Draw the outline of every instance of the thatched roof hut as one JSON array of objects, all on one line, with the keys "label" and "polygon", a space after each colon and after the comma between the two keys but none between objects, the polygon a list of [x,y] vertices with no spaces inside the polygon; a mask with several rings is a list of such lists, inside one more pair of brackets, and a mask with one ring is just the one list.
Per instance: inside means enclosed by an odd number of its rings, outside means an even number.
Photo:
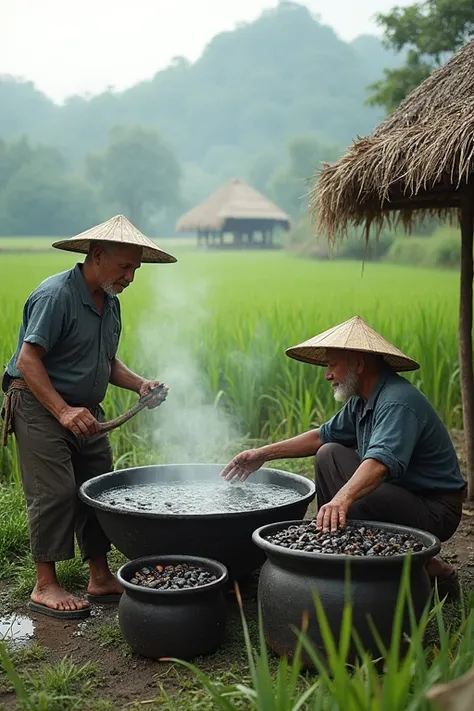
[{"label": "thatched roof hut", "polygon": [[467,44],[441,68],[432,73],[419,87],[412,91],[394,112],[367,137],[357,140],[337,163],[323,168],[310,195],[310,211],[318,223],[318,230],[332,242],[344,235],[348,225],[365,226],[368,239],[372,225],[376,231],[385,223],[402,222],[409,232],[414,221],[426,215],[446,216],[453,208],[458,211],[462,233],[461,296],[459,335],[464,427],[470,498],[474,498],[474,392],[472,334],[474,191],[474,40]]},{"label": "thatched roof hut", "polygon": [[291,223],[290,217],[282,210],[267,198],[244,181],[239,179],[232,179],[223,185],[206,199],[181,217],[176,224],[176,231],[183,232],[195,231],[201,235],[222,235],[227,232],[239,235],[244,233],[251,234],[255,232],[272,232],[274,227],[281,227],[286,230],[290,229]]}]

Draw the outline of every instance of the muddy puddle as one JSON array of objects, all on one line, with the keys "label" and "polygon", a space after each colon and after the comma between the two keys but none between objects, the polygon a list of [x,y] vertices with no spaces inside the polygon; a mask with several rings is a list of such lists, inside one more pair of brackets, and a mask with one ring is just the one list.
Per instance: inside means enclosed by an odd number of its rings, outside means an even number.
[{"label": "muddy puddle", "polygon": [[0,616],[0,641],[10,644],[16,644],[20,645],[28,642],[33,639],[35,631],[35,624],[30,618],[16,613]]},{"label": "muddy puddle", "polygon": [[9,614],[0,614],[0,641],[11,647],[23,647],[36,643],[41,646],[54,650],[63,646],[74,645],[78,638],[86,636],[91,627],[116,613],[116,609],[112,610],[103,610],[98,607],[93,607],[90,618],[80,621],[55,619],[50,617],[34,614],[30,617],[17,612]]}]

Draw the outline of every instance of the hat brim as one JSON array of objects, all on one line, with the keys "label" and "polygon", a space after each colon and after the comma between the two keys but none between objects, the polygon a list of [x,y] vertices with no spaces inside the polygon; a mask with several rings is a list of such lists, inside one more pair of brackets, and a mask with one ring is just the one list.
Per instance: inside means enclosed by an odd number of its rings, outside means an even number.
[{"label": "hat brim", "polygon": [[353,352],[361,352],[370,353],[381,356],[392,369],[397,372],[407,372],[417,370],[421,367],[416,361],[406,356],[361,348],[321,347],[296,346],[286,349],[285,354],[294,359],[305,363],[327,367],[328,363],[328,351],[334,351],[347,350]]},{"label": "hat brim", "polygon": [[[159,248],[122,241],[112,240],[102,240],[110,244],[137,246],[141,247],[142,251],[142,263],[176,263],[177,259],[172,255],[165,252]],[[55,248],[65,251],[84,254],[88,254],[90,243],[94,240],[86,239],[75,239],[74,238],[56,242],[51,245]]]}]

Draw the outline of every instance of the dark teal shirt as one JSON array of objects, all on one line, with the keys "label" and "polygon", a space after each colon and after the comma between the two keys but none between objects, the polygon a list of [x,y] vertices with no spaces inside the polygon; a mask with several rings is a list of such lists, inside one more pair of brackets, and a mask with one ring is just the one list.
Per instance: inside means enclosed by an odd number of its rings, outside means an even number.
[{"label": "dark teal shirt", "polygon": [[25,303],[16,351],[7,367],[8,374],[14,377],[22,377],[16,367],[17,359],[23,342],[38,344],[46,350],[43,363],[53,386],[68,404],[94,408],[104,399],[111,374],[111,362],[116,355],[121,331],[120,307],[118,298],[105,295],[103,313],[99,312],[82,275],[81,267],[78,263],[74,268],[47,278],[31,294]]},{"label": "dark teal shirt", "polygon": [[448,432],[435,410],[424,394],[407,380],[390,370],[382,374],[367,402],[360,397],[352,397],[336,415],[320,427],[320,438],[324,443],[331,442],[339,443],[357,450],[361,460],[372,458],[382,462],[388,469],[387,481],[413,491],[428,490],[454,490],[463,488],[465,483],[461,473],[457,456]]}]

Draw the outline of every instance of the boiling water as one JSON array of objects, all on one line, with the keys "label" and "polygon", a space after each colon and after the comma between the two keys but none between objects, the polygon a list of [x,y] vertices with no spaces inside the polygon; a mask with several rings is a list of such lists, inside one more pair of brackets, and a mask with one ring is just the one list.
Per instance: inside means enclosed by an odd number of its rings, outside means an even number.
[{"label": "boiling water", "polygon": [[162,514],[221,514],[241,512],[276,507],[296,501],[303,496],[297,491],[273,484],[247,482],[240,484],[221,481],[211,482],[194,482],[184,483],[180,482],[158,483],[118,487],[104,492],[97,496],[98,501],[121,509]]}]

